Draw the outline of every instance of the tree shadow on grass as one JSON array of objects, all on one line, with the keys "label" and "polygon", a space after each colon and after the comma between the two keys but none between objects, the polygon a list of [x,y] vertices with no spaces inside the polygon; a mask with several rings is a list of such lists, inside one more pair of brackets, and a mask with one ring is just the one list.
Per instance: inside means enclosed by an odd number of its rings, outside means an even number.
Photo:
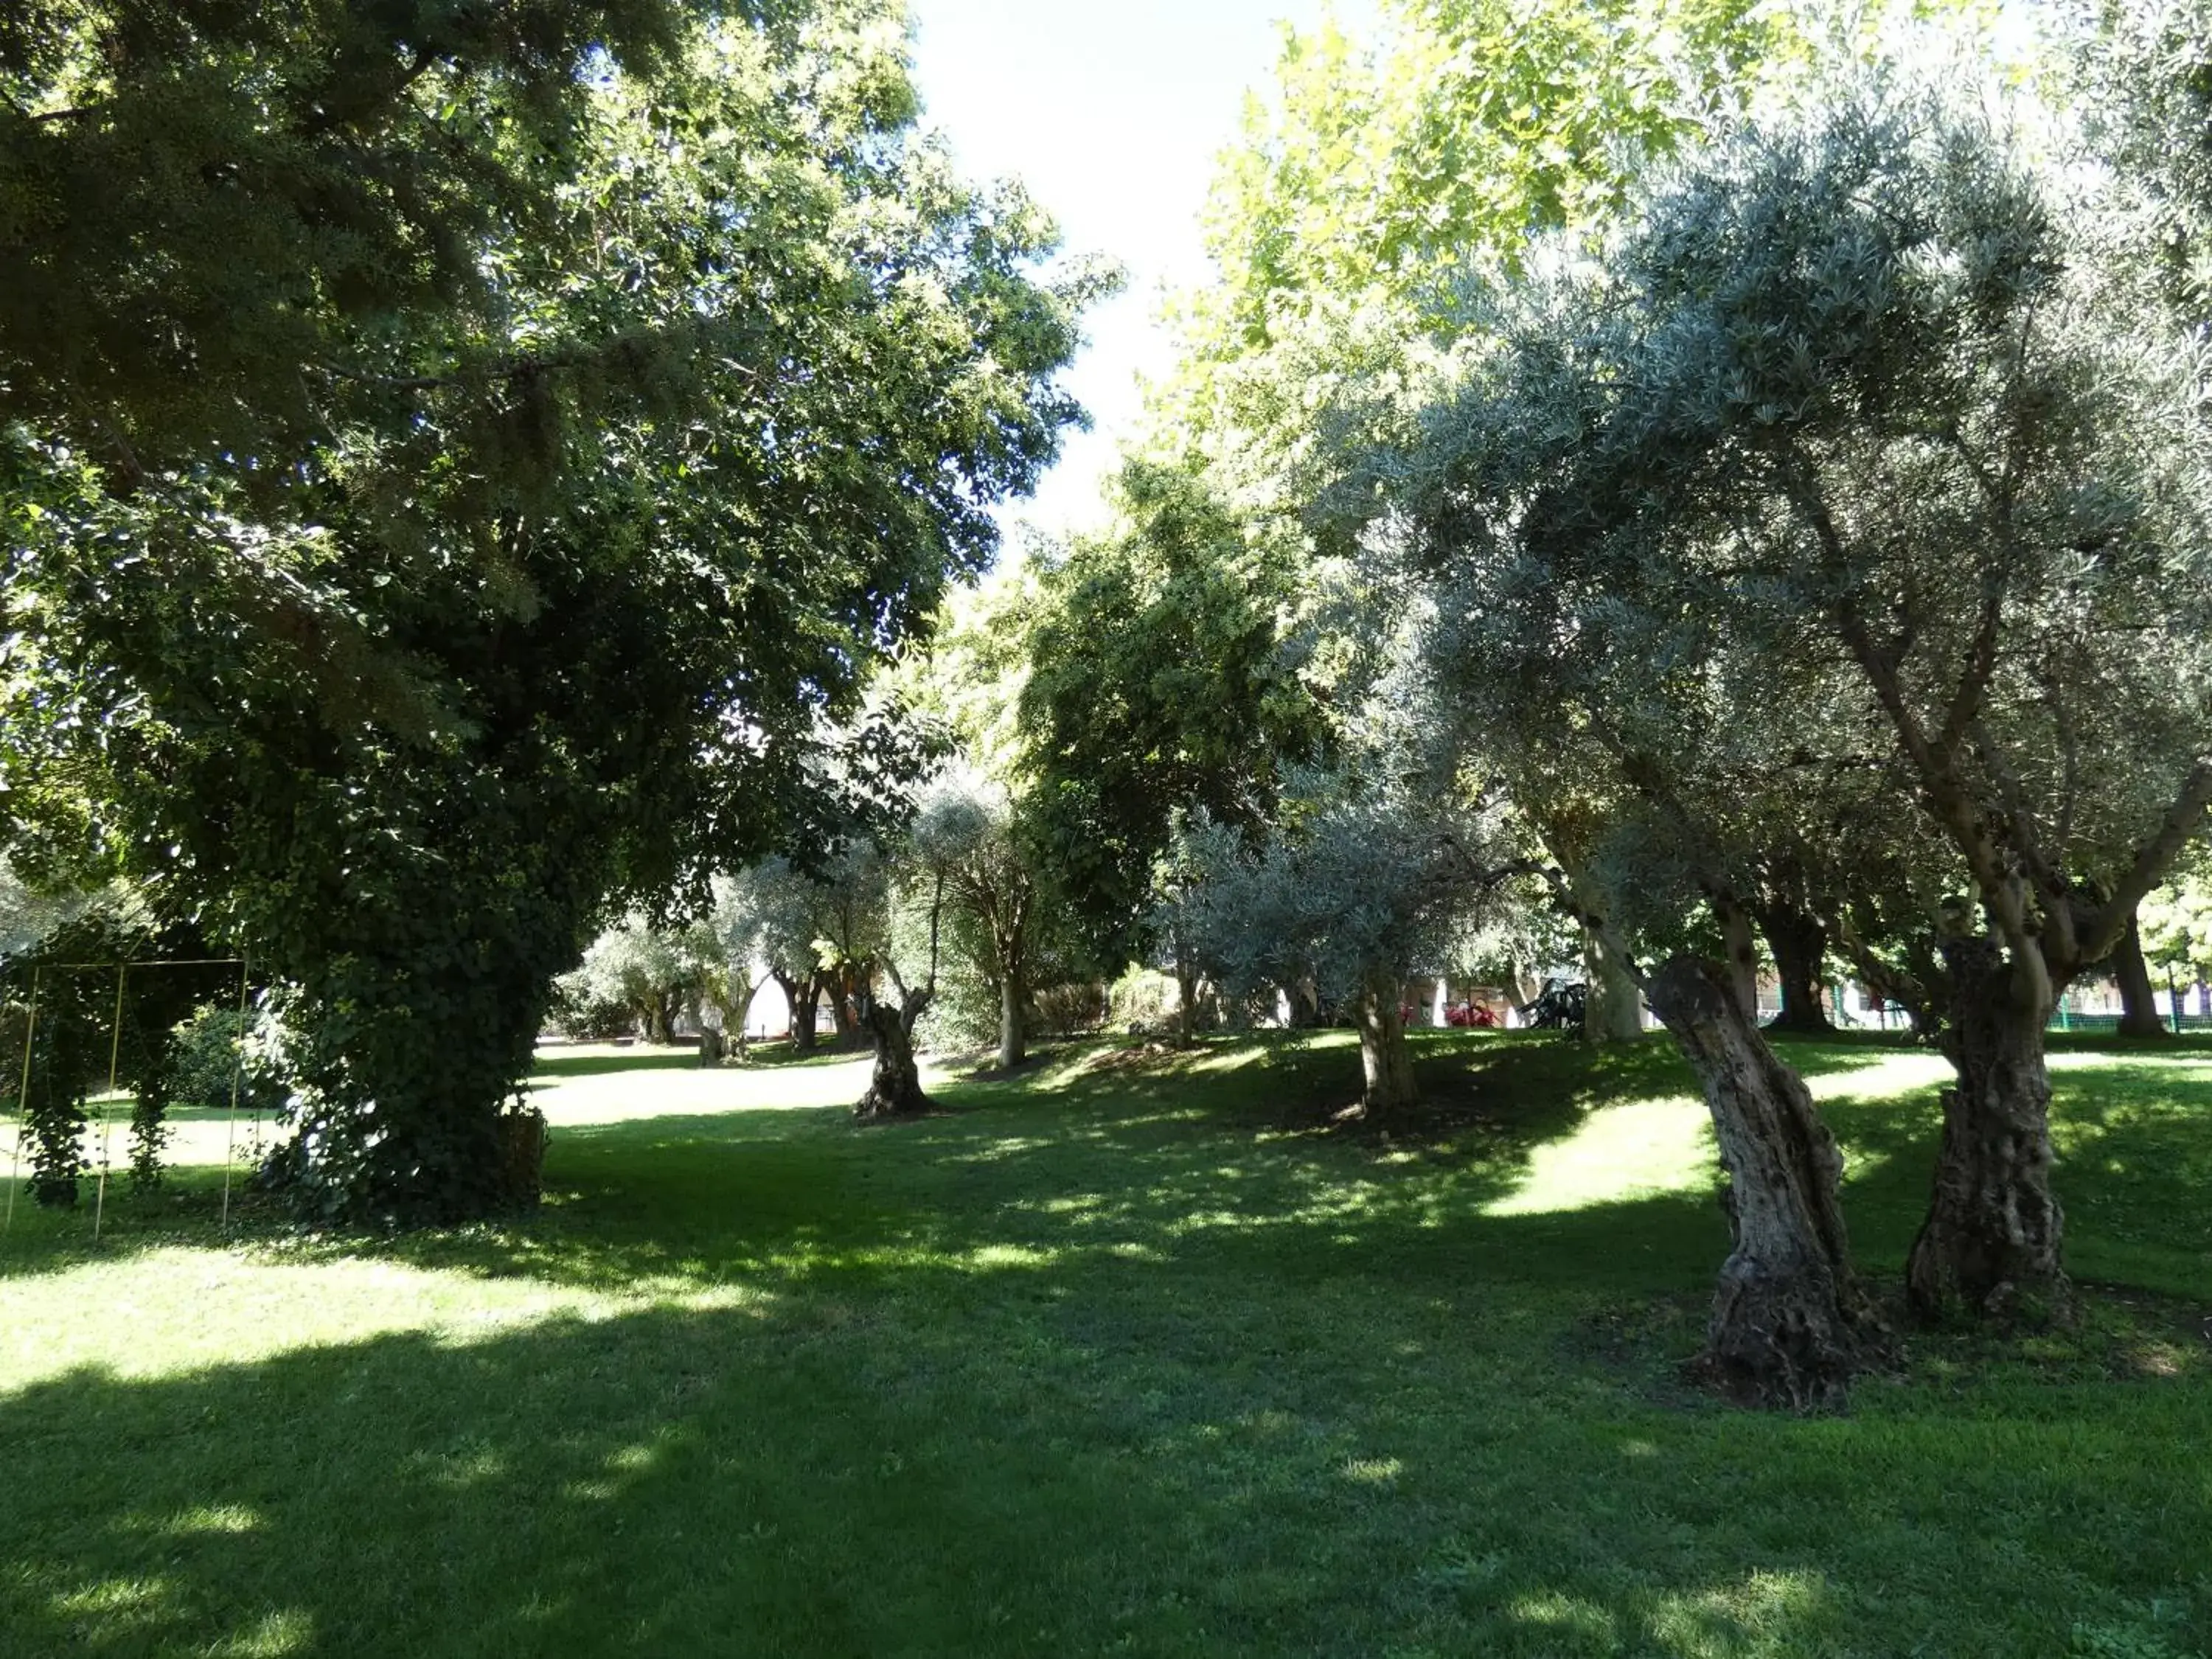
[{"label": "tree shadow on grass", "polygon": [[[1467,1237],[1457,1278],[1423,1280],[1358,1251],[1318,1281],[1232,1252],[1158,1263],[1040,1246],[1030,1257],[913,1259],[892,1284],[854,1262],[737,1307],[651,1305],[502,1329],[410,1331],[176,1375],[132,1378],[80,1368],[0,1397],[10,1499],[0,1515],[0,1621],[13,1652],[485,1655],[716,1652],[810,1655],[1794,1654],[1855,1651],[2063,1651],[2075,1625],[2175,1597],[2212,1522],[2212,1495],[2170,1472],[2207,1417],[2203,1390],[1980,1399],[1966,1410],[1901,1394],[1855,1422],[1655,1409],[1599,1370],[1560,1361],[1560,1307],[1490,1273],[1504,1224]],[[1564,1217],[1550,1249],[1584,1261],[1651,1237],[1675,1201]],[[2207,1612],[2183,1597],[2175,1652],[2202,1642]]]},{"label": "tree shadow on grass", "polygon": [[[567,1287],[591,1305],[516,1328],[450,1324],[153,1378],[80,1368],[0,1397],[10,1499],[0,1512],[0,1616],[12,1651],[388,1653],[1176,1654],[2033,1652],[2063,1650],[2083,1626],[2190,1652],[2212,1633],[2190,1589],[2212,1492],[2171,1478],[2212,1428],[2203,1377],[2124,1388],[1968,1376],[1864,1385],[1855,1419],[1805,1423],[1671,1402],[1650,1384],[1695,1328],[1726,1230],[1706,1191],[1660,1193],[1547,1212],[1504,1212],[1536,1152],[1589,1120],[1577,1090],[1672,1094],[1657,1045],[1598,1064],[1538,1054],[1533,1082],[1495,1078],[1496,1119],[1410,1147],[1285,1127],[1280,1097],[1326,1049],[1220,1073],[1066,1086],[959,1085],[948,1115],[862,1137],[836,1110],[674,1115],[563,1130],[554,1142],[549,1209],[526,1222],[380,1240],[263,1240],[258,1259],[278,1272],[350,1257]],[[1592,1352],[1588,1334],[1660,1305],[1692,1310],[1620,1356]],[[1869,1139],[1896,1101],[1838,1104]]]}]

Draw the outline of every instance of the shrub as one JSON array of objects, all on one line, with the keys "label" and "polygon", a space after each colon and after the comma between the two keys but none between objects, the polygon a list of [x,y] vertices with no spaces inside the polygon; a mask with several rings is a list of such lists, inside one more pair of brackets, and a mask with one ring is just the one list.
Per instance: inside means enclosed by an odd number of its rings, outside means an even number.
[{"label": "shrub", "polygon": [[[281,1046],[272,1022],[258,1010],[249,1012],[242,1026],[238,1009],[213,1003],[203,1006],[173,1029],[167,1079],[168,1101],[173,1105],[221,1109],[231,1106],[234,1082],[240,1111],[281,1114],[291,1092],[281,1060]],[[247,1033],[242,1066],[239,1051],[241,1028]]]}]

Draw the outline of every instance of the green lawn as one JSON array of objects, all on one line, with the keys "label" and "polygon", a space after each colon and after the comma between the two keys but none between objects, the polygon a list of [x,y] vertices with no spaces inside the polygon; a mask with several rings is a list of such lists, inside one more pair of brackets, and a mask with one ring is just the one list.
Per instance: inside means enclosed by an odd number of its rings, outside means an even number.
[{"label": "green lawn", "polygon": [[[1393,1139],[1323,1127],[1357,1078],[1345,1041],[1219,1043],[1193,1061],[1063,1050],[1018,1083],[940,1083],[943,1116],[860,1132],[842,1114],[864,1078],[851,1061],[701,1073],[631,1052],[549,1061],[550,1204],[528,1224],[357,1244],[288,1239],[246,1205],[237,1242],[219,1243],[212,1170],[154,1200],[111,1194],[107,1236],[18,1206],[0,1264],[0,1654],[396,1655],[1789,1655],[2193,1656],[2212,1643],[2212,1046],[2153,1053],[2064,1047],[2054,1056],[2073,1268],[2090,1289],[2079,1334],[2027,1342],[1915,1336],[1902,1371],[1863,1383],[1849,1415],[1804,1420],[1721,1407],[1680,1381],[1725,1241],[1702,1115],[1663,1042],[1603,1056],[1544,1038],[1454,1033],[1423,1046],[1437,1120]],[[1848,1146],[1856,1247],[1887,1291],[1925,1197],[1938,1061],[1860,1041],[1792,1048]],[[217,1121],[187,1125],[186,1156],[222,1157]]]}]

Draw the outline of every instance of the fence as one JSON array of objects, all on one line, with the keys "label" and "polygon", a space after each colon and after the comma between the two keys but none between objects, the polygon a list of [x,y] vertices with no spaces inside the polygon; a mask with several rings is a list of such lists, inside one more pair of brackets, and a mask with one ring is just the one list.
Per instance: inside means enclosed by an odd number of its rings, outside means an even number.
[{"label": "fence", "polygon": [[[2047,1023],[2046,1030],[2052,1033],[2069,1032],[2109,1036],[2116,1034],[2122,1016],[2116,1012],[2081,1012],[2069,1009],[2063,1001]],[[1902,1030],[1910,1028],[1910,1017],[1900,1005],[1891,1004],[1881,1009],[1849,1010],[1836,1019],[1838,1024],[1850,1029]],[[2161,1010],[2159,1019],[2167,1032],[2189,1033],[2212,1033],[2212,1015],[2184,1012],[2179,1018]]]},{"label": "fence", "polygon": [[[234,974],[236,1017],[227,1103],[222,1108],[222,1224],[230,1226],[245,1068],[244,1037],[250,987],[250,963],[243,957],[197,957],[126,961],[35,963],[21,977],[20,994],[0,1000],[11,1039],[20,1022],[20,1044],[10,1043],[11,1075],[0,1086],[0,1131],[4,1131],[8,1193],[0,1213],[0,1231],[13,1231],[16,1205],[27,1183],[22,1165],[34,1137],[32,1115],[41,1091],[61,1102],[63,1119],[76,1119],[75,1178],[89,1176],[94,1184],[92,1235],[98,1239],[105,1224],[118,1109],[138,1131],[139,1092],[124,1087],[126,1032],[133,1038],[131,1075],[150,1064],[164,1064],[168,1033],[184,1011],[202,1006],[231,996]],[[258,1149],[262,1127],[258,1099],[252,1103],[251,1146]],[[104,1008],[105,1027],[88,1031],[88,1019]],[[136,1004],[129,996],[135,979],[143,989]],[[105,975],[113,975],[113,996],[106,995]],[[178,979],[187,973],[199,977],[198,985]],[[97,986],[87,986],[86,976],[100,976]]]}]

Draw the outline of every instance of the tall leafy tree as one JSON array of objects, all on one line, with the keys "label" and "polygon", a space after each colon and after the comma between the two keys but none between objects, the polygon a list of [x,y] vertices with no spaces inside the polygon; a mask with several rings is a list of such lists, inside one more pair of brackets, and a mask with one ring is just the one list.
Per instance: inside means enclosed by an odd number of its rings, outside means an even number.
[{"label": "tall leafy tree", "polygon": [[[40,30],[1,40],[18,182],[52,140],[125,172],[168,153],[121,141],[156,120],[135,99],[216,112],[208,143],[167,177],[179,211],[142,216],[134,270],[206,325],[155,331],[180,355],[125,374],[89,348],[48,369],[26,345],[3,380],[26,389],[0,436],[0,494],[10,516],[5,771],[45,856],[104,853],[143,874],[161,904],[243,940],[288,984],[306,1103],[291,1174],[307,1208],[361,1217],[467,1216],[526,1195],[502,1107],[525,1069],[550,982],[611,908],[659,898],[781,845],[824,844],[903,764],[887,723],[850,724],[870,665],[933,614],[945,579],[988,559],[991,500],[1030,483],[1076,410],[1054,386],[1093,279],[1035,280],[1053,232],[1018,191],[972,189],[915,130],[899,15],[873,3],[684,9],[517,3],[487,7],[52,8]],[[51,206],[6,220],[29,263],[68,266],[88,218]],[[241,196],[284,257],[216,265],[199,241]],[[339,267],[362,250],[386,288],[349,286]],[[353,171],[369,204],[313,181]],[[268,269],[276,296],[228,292]]]},{"label": "tall leafy tree", "polygon": [[1041,602],[1028,634],[1027,674],[1018,702],[1025,769],[1033,780],[1029,811],[1044,859],[1097,954],[1109,963],[1125,961],[1146,945],[1156,867],[1167,851],[1175,815],[1202,811],[1225,828],[1256,826],[1267,817],[1283,763],[1312,754],[1323,734],[1320,711],[1304,673],[1297,624],[1303,584],[1296,565],[1245,527],[1196,465],[1136,461],[1127,465],[1118,482],[1121,527],[1106,538],[1078,541],[1040,575]]}]

